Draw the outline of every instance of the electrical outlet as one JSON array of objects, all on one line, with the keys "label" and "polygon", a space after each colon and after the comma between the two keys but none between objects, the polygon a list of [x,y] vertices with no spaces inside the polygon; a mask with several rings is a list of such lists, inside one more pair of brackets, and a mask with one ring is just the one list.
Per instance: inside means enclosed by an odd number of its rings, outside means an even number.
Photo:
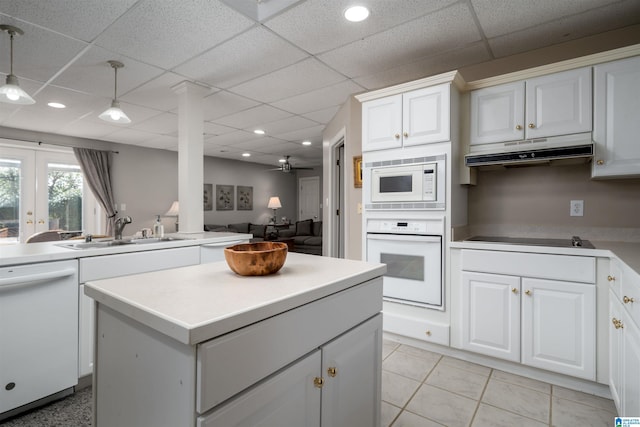
[{"label": "electrical outlet", "polygon": [[584,214],[584,201],[582,200],[571,200],[570,203],[570,216],[583,216]]}]

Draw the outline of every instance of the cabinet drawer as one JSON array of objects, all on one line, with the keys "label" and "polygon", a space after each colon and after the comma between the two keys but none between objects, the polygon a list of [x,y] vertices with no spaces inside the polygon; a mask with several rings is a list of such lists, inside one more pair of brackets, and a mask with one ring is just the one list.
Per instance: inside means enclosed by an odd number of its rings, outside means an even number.
[{"label": "cabinet drawer", "polygon": [[462,270],[480,272],[530,277],[547,279],[588,283],[595,283],[596,277],[595,258],[579,256],[513,252],[477,250],[466,250],[462,251]]},{"label": "cabinet drawer", "polygon": [[88,281],[161,270],[199,264],[200,262],[200,246],[194,246],[192,247],[178,248],[139,252],[84,258],[80,260],[80,283],[84,283]]},{"label": "cabinet drawer", "polygon": [[442,345],[449,346],[449,325],[425,320],[420,320],[391,313],[383,312],[383,330],[389,332],[413,338],[424,341]]},{"label": "cabinet drawer", "polygon": [[197,390],[196,411],[201,414],[294,361],[330,340],[380,312],[382,305],[382,278],[377,278],[335,295],[327,297],[199,345],[197,349]]}]

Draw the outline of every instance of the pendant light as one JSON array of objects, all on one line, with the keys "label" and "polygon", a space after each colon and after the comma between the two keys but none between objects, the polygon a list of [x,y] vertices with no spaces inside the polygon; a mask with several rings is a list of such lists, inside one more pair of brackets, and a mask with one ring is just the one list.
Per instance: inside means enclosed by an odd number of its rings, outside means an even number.
[{"label": "pendant light", "polygon": [[107,61],[113,69],[115,73],[114,96],[110,108],[109,108],[99,115],[99,118],[105,121],[116,123],[126,124],[132,122],[120,107],[120,104],[117,99],[117,73],[118,69],[124,67],[124,64],[118,61],[112,60]]},{"label": "pendant light", "polygon": [[13,73],[13,43],[14,35],[18,34],[20,35],[24,34],[22,30],[16,27],[9,25],[0,25],[0,31],[6,31],[10,36],[10,72],[6,78],[6,84],[0,88],[0,102],[23,105],[35,104],[35,100],[28,95],[19,85],[17,77]]}]

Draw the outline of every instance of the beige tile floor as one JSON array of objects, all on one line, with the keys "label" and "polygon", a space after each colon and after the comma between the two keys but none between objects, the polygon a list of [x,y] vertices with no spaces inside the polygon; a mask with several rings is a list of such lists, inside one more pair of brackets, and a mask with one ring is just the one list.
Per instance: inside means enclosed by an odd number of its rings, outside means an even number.
[{"label": "beige tile floor", "polygon": [[512,374],[409,346],[385,340],[383,344],[382,395],[382,427],[428,427],[443,426],[456,427],[460,426],[483,427],[532,427],[555,426],[608,427],[614,425],[616,410],[612,400],[602,398]]}]

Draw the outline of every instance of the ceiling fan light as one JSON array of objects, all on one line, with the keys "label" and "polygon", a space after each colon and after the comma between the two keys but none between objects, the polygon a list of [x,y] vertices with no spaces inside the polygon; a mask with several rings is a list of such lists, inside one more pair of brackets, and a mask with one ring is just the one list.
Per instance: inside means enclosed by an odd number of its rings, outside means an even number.
[{"label": "ceiling fan light", "polygon": [[344,11],[344,15],[347,20],[351,22],[360,22],[366,19],[369,15],[369,11],[366,7],[362,6],[352,6]]},{"label": "ceiling fan light", "polygon": [[6,84],[0,87],[0,101],[7,103],[23,105],[27,105],[34,104],[35,100],[28,95],[23,89],[19,87],[18,80],[15,75],[9,74],[6,79]]},{"label": "ceiling fan light", "polygon": [[126,124],[132,122],[129,118],[120,107],[119,101],[113,100],[110,108],[109,108],[99,115],[99,118],[105,121],[116,123]]}]

